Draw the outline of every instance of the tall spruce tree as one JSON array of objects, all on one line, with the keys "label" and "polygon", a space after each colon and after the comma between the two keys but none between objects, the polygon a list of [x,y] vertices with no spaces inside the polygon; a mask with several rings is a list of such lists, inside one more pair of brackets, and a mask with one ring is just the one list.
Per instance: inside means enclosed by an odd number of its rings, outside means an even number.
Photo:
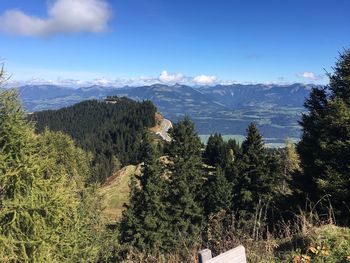
[{"label": "tall spruce tree", "polygon": [[305,106],[308,112],[303,115],[300,123],[303,131],[302,138],[298,146],[298,151],[301,158],[301,162],[304,173],[297,178],[302,191],[306,195],[317,201],[328,195],[335,209],[336,214],[340,220],[346,221],[345,218],[349,216],[350,190],[350,116],[350,50],[346,50],[340,57],[336,64],[333,74],[329,74],[330,81],[328,86],[313,89],[305,103]]},{"label": "tall spruce tree", "polygon": [[206,215],[210,215],[212,213],[216,213],[222,210],[229,212],[232,207],[232,186],[225,176],[221,168],[217,168],[217,170],[215,174],[209,178],[209,181],[206,188],[207,193],[205,199],[205,211]]},{"label": "tall spruce tree", "polygon": [[242,145],[241,154],[238,156],[233,165],[236,166],[233,170],[233,175],[229,176],[231,178],[233,185],[233,209],[239,212],[240,215],[250,215],[254,213],[258,204],[262,204],[266,205],[271,199],[271,191],[273,187],[272,179],[269,172],[269,167],[267,161],[267,152],[264,146],[264,143],[260,134],[255,124],[251,123],[247,129],[247,136]]},{"label": "tall spruce tree", "polygon": [[202,222],[203,213],[202,196],[201,192],[203,183],[202,173],[201,142],[196,132],[193,122],[187,117],[174,125],[170,132],[172,140],[169,149],[169,158],[172,165],[171,170],[168,201],[170,205],[169,210],[169,224],[171,228],[171,241],[175,247],[181,245],[181,238],[188,243],[193,243],[200,233]]},{"label": "tall spruce tree", "polygon": [[208,164],[217,167],[219,166],[224,167],[226,163],[227,159],[227,155],[225,142],[224,142],[222,137],[221,134],[219,134],[215,133],[214,135],[210,135],[205,149],[204,156],[205,159]]},{"label": "tall spruce tree", "polygon": [[167,237],[169,229],[166,211],[166,194],[167,188],[162,166],[157,154],[156,147],[151,141],[147,134],[145,134],[142,144],[144,163],[142,169],[142,175],[132,181],[131,185],[130,204],[126,205],[121,224],[121,234],[120,236],[121,242],[129,244],[142,251],[147,252],[157,249],[164,251],[169,249],[167,242]]}]

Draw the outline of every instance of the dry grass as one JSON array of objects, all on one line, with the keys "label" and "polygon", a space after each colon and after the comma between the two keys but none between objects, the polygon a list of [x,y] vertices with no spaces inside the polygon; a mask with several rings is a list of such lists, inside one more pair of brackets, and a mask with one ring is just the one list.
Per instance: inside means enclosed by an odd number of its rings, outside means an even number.
[{"label": "dry grass", "polygon": [[98,192],[101,195],[103,208],[103,215],[107,223],[114,223],[119,221],[121,217],[122,213],[124,209],[123,205],[128,202],[130,189],[129,188],[130,177],[140,173],[141,165],[130,165],[123,168],[116,173],[112,176],[107,179],[105,183],[101,186]]},{"label": "dry grass", "polygon": [[155,133],[158,132],[160,132],[162,130],[161,123],[163,121],[164,117],[158,112],[156,112],[155,117],[156,124],[155,126],[150,128],[149,130]]}]

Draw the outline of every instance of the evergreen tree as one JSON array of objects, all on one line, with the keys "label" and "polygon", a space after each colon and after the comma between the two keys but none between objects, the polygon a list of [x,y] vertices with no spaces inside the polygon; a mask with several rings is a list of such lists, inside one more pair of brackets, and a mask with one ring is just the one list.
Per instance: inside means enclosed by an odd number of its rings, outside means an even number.
[{"label": "evergreen tree", "polygon": [[205,149],[204,156],[205,159],[208,164],[216,167],[219,166],[224,167],[226,163],[227,156],[225,144],[221,135],[216,133],[214,135],[210,135]]},{"label": "evergreen tree", "polygon": [[272,193],[273,183],[269,171],[269,167],[267,161],[267,152],[264,146],[264,143],[260,134],[255,124],[253,123],[249,125],[247,132],[247,136],[242,145],[242,151],[235,161],[236,168],[230,171],[234,174],[230,176],[230,177],[233,182],[233,206],[234,210],[238,210],[241,215],[247,214],[250,215],[255,212],[257,205],[263,203],[265,206],[272,198]]},{"label": "evergreen tree", "polygon": [[202,197],[202,187],[203,183],[202,172],[201,143],[199,138],[195,131],[194,123],[187,117],[174,125],[170,131],[170,135],[172,139],[169,149],[169,157],[172,164],[171,170],[168,201],[170,205],[168,213],[169,215],[169,223],[171,230],[171,241],[174,246],[179,246],[181,237],[189,243],[193,243],[198,236],[201,229],[203,212]]},{"label": "evergreen tree", "polygon": [[215,175],[210,178],[208,185],[206,188],[207,195],[205,201],[205,209],[206,215],[210,215],[212,213],[216,213],[222,210],[229,212],[232,206],[232,186],[226,178],[222,170],[218,168]]},{"label": "evergreen tree", "polygon": [[329,85],[321,88],[315,88],[311,91],[310,96],[305,102],[305,106],[308,112],[303,115],[300,123],[303,131],[302,138],[298,146],[298,151],[300,155],[302,166],[304,173],[297,178],[301,190],[315,201],[318,201],[326,195],[330,196],[331,201],[339,218],[343,220],[349,214],[348,205],[350,201],[350,157],[350,53],[350,49],[341,54],[339,59],[334,69],[334,73],[329,75],[330,81]]},{"label": "evergreen tree", "polygon": [[130,244],[140,250],[147,252],[156,249],[164,250],[169,249],[167,245],[167,237],[169,229],[167,225],[166,202],[166,181],[163,174],[163,170],[156,151],[156,146],[152,143],[146,133],[142,144],[144,163],[141,176],[137,178],[137,181],[133,180],[131,184],[130,204],[126,206],[126,210],[124,211],[121,226],[121,231],[120,240],[124,243]]}]

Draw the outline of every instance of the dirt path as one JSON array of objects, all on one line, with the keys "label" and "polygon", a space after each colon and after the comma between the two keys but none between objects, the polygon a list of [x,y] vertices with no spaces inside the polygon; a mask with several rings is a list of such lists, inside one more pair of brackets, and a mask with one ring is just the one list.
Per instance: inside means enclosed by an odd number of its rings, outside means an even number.
[{"label": "dirt path", "polygon": [[163,119],[160,125],[161,125],[161,131],[156,133],[158,134],[166,141],[171,141],[171,139],[168,133],[168,131],[171,127],[172,129],[172,125],[171,121],[167,120],[168,119]]}]

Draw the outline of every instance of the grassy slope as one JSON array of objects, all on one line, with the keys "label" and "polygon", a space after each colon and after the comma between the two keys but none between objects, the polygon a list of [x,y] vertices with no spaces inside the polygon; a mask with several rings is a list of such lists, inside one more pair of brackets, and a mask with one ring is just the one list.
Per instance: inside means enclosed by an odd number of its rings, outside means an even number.
[{"label": "grassy slope", "polygon": [[113,176],[109,177],[105,183],[100,187],[99,192],[101,196],[104,208],[103,213],[108,223],[114,223],[118,221],[121,217],[123,209],[124,209],[123,205],[128,202],[129,192],[129,186],[130,178],[136,174],[140,174],[140,165],[129,165],[116,172]]},{"label": "grassy slope", "polygon": [[[122,213],[124,209],[123,205],[128,202],[129,194],[129,184],[131,176],[141,173],[141,165],[129,165],[124,167],[113,175],[108,178],[105,183],[101,186],[99,190],[99,194],[101,195],[104,209],[103,212],[105,218],[108,223],[114,223],[119,221],[121,217]],[[155,114],[156,126],[149,129],[152,133],[154,142],[161,141],[161,138],[157,135],[155,133],[161,130],[160,122],[165,118],[158,112]]]}]

